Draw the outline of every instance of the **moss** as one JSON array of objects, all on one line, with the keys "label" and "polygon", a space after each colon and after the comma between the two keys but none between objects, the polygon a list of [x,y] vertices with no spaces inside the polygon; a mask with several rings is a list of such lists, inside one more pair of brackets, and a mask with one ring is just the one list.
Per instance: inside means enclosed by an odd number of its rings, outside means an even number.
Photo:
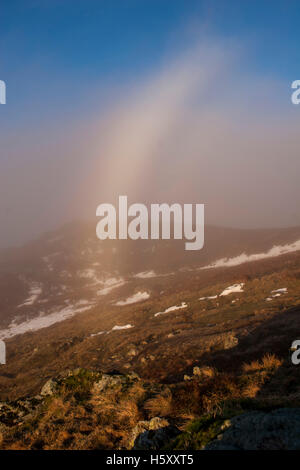
[{"label": "moss", "polygon": [[188,425],[185,431],[176,438],[171,445],[171,450],[199,450],[201,449],[212,440],[216,438],[220,432],[224,419],[217,419],[209,415],[202,418],[195,420]]},{"label": "moss", "polygon": [[94,382],[102,375],[85,369],[80,369],[74,373],[63,380],[60,386],[59,390],[59,394],[65,395],[67,399],[73,396],[77,403],[82,404],[86,402],[90,398],[91,394],[91,388]]},{"label": "moss", "polygon": [[[212,441],[217,438],[222,431],[222,426],[226,420],[250,410],[252,411],[257,410],[268,412],[273,410],[278,409],[278,403],[273,404],[268,401],[256,400],[245,398],[246,399],[231,401],[227,402],[221,415],[214,416],[213,414],[206,415],[189,423],[184,431],[174,439],[170,446],[169,444],[167,449],[178,450],[200,450]],[[283,404],[282,406],[287,406]]]},{"label": "moss", "polygon": [[240,408],[226,410],[222,415],[217,415],[209,414],[195,420],[188,424],[184,432],[175,438],[170,447],[172,450],[200,450],[217,437],[222,431],[222,426],[225,421],[243,412]]}]

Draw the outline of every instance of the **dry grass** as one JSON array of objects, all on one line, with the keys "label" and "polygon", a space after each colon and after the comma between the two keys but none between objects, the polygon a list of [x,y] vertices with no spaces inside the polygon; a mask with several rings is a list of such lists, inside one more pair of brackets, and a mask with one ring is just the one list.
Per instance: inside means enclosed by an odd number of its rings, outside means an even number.
[{"label": "dry grass", "polygon": [[260,362],[259,360],[253,361],[249,364],[244,364],[243,367],[243,371],[246,372],[253,372],[265,370],[268,371],[272,371],[277,369],[282,365],[283,361],[275,356],[274,354],[267,354],[263,356],[263,357]]},{"label": "dry grass", "polygon": [[144,407],[144,408],[147,412],[150,418],[157,416],[165,417],[169,415],[170,415],[172,407],[171,408],[172,400],[172,395],[170,391],[166,392],[168,393],[164,393],[156,395],[155,397],[150,399],[145,402]]},{"label": "dry grass", "polygon": [[[283,370],[282,360],[274,355],[264,355],[261,359],[244,365],[241,373],[235,374],[215,371],[204,378],[196,375],[192,380],[175,384],[168,387],[138,379],[123,381],[103,390],[92,383],[90,373],[70,379],[61,387],[60,394],[46,400],[43,408],[32,420],[13,428],[9,432],[4,434],[0,446],[4,449],[111,449],[126,448],[131,431],[139,421],[158,416],[163,417],[182,428],[191,421],[209,415],[216,418],[229,410],[239,412],[243,411],[243,401],[250,400],[254,409],[259,405],[258,395],[272,377],[277,379],[278,371],[286,377],[285,382],[280,379],[280,383],[284,383],[285,389],[280,389],[280,393],[263,397],[264,402],[280,404],[287,401],[288,391],[295,380],[294,372],[287,376]],[[299,399],[299,392],[293,391],[293,402]]]},{"label": "dry grass", "polygon": [[245,375],[245,385],[243,391],[243,396],[245,397],[252,398],[256,397],[261,390],[263,386],[267,383],[271,376],[282,366],[283,362],[282,360],[278,358],[273,354],[265,354],[261,360],[252,361],[251,363],[247,364],[243,364],[242,369]]}]

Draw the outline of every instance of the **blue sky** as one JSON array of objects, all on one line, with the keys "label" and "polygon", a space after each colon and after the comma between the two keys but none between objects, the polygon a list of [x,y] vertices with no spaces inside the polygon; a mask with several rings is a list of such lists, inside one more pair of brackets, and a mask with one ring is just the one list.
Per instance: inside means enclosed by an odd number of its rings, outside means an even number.
[{"label": "blue sky", "polygon": [[169,56],[174,56],[190,42],[202,35],[209,35],[232,39],[238,42],[247,43],[247,61],[253,72],[289,82],[297,78],[300,60],[300,6],[298,1],[250,1],[140,0],[60,0],[2,0],[0,14],[1,27],[0,38],[0,78],[7,82],[7,106],[5,110],[1,109],[0,122],[2,127],[36,124],[46,119],[55,119],[60,116],[64,119],[78,110],[92,105],[94,98],[92,91],[100,86],[104,90],[112,84],[120,85],[135,80]]}]

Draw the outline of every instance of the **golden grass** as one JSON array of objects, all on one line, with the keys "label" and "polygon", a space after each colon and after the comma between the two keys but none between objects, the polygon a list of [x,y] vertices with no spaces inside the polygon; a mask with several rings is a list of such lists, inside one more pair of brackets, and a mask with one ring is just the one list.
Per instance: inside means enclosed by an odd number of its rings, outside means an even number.
[{"label": "golden grass", "polygon": [[283,361],[275,356],[274,354],[267,354],[263,356],[263,357],[260,362],[259,360],[253,361],[249,364],[243,364],[243,371],[246,372],[253,372],[265,370],[275,370],[277,369],[282,365]]},{"label": "golden grass", "polygon": [[147,412],[149,417],[151,418],[157,416],[164,417],[168,416],[171,412],[171,410],[172,396],[170,392],[169,393],[165,393],[156,395],[155,397],[147,400],[144,405],[144,408]]},{"label": "golden grass", "polygon": [[[195,375],[192,380],[167,386],[143,380],[129,380],[101,390],[91,383],[89,391],[83,384],[84,395],[80,394],[80,380],[72,392],[63,387],[62,393],[46,401],[43,407],[33,419],[20,427],[16,426],[7,433],[0,435],[0,448],[11,449],[109,449],[126,448],[130,434],[138,422],[157,416],[165,418],[181,427],[186,423],[208,414],[214,416],[222,414],[231,407],[242,410],[242,403],[250,399],[255,407],[259,400],[270,401],[278,403],[287,402],[289,390],[294,393],[293,400],[299,401],[300,392],[295,389],[294,383],[296,378],[294,371],[283,367],[283,361],[273,354],[265,354],[261,359],[243,365],[242,370],[238,370],[234,373],[223,372],[207,368],[211,373],[206,374],[205,379]],[[261,392],[266,390],[266,384],[270,384],[270,379],[280,381],[282,389],[273,388],[275,392],[261,397]],[[286,380],[281,380],[282,373]]]}]

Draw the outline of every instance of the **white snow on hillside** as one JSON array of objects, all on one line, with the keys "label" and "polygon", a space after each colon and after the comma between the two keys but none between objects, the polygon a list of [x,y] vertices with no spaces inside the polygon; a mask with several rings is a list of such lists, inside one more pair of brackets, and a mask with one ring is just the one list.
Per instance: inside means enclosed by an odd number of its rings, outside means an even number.
[{"label": "white snow on hillside", "polygon": [[239,283],[241,284],[235,284],[226,288],[220,295],[221,296],[226,296],[232,293],[243,292],[244,283]]},{"label": "white snow on hillside", "polygon": [[58,311],[45,315],[41,313],[39,317],[37,317],[30,319],[18,324],[14,321],[10,324],[8,328],[4,330],[0,330],[0,339],[5,339],[10,338],[19,334],[23,334],[30,331],[36,331],[50,326],[54,324],[65,320],[72,317],[78,313],[81,313],[93,307],[95,305],[90,303],[86,300],[81,300],[76,303],[72,305],[69,305]]},{"label": "white snow on hillside", "polygon": [[146,271],[138,273],[135,275],[134,276],[135,278],[146,279],[156,277],[156,273],[152,270],[148,271]]},{"label": "white snow on hillside", "polygon": [[199,268],[201,269],[207,269],[223,267],[230,267],[239,265],[248,262],[256,261],[268,258],[276,257],[285,254],[294,252],[300,250],[300,239],[295,242],[290,244],[274,246],[266,252],[248,255],[245,252],[235,257],[229,258],[223,258],[218,260],[214,262],[209,265]]},{"label": "white snow on hillside", "polygon": [[202,301],[203,300],[210,300],[215,299],[219,296],[217,295],[213,295],[215,296],[202,297],[198,299]]},{"label": "white snow on hillside", "polygon": [[134,327],[134,326],[130,324],[125,324],[127,325],[115,325],[111,330],[107,331],[100,331],[96,333],[91,334],[90,337],[93,337],[105,334],[105,333],[108,334],[112,332],[112,331],[123,330],[129,329]]},{"label": "white snow on hillside", "polygon": [[161,312],[158,312],[154,314],[155,317],[168,313],[174,311],[188,307],[186,306],[188,305],[184,302],[182,302],[181,305],[177,306],[172,306]]},{"label": "white snow on hillside", "polygon": [[287,288],[278,288],[280,289],[272,290],[271,293],[287,293]]},{"label": "white snow on hillside", "polygon": [[107,332],[103,331],[99,331],[99,332],[91,334],[90,337],[93,337],[101,335]]},{"label": "white snow on hillside", "polygon": [[273,298],[280,297],[282,294],[287,293],[287,288],[281,288],[277,289],[271,291],[271,296],[265,299],[267,301],[271,301]]},{"label": "white snow on hillside", "polygon": [[116,325],[113,327],[111,331],[120,330],[133,328],[133,325],[129,324],[122,326]]},{"label": "white snow on hillside", "polygon": [[17,306],[19,307],[33,305],[39,296],[42,292],[42,289],[38,283],[33,283],[29,290],[29,297],[21,304]]},{"label": "white snow on hillside", "polygon": [[101,296],[110,293],[112,290],[125,284],[127,282],[123,280],[125,279],[119,278],[109,278],[102,282],[103,287],[97,291],[97,295]]},{"label": "white snow on hillside", "polygon": [[131,304],[145,300],[149,298],[150,296],[151,295],[147,292],[142,292],[140,291],[135,294],[129,297],[125,300],[123,301],[119,301],[114,304],[117,306],[123,306]]}]

